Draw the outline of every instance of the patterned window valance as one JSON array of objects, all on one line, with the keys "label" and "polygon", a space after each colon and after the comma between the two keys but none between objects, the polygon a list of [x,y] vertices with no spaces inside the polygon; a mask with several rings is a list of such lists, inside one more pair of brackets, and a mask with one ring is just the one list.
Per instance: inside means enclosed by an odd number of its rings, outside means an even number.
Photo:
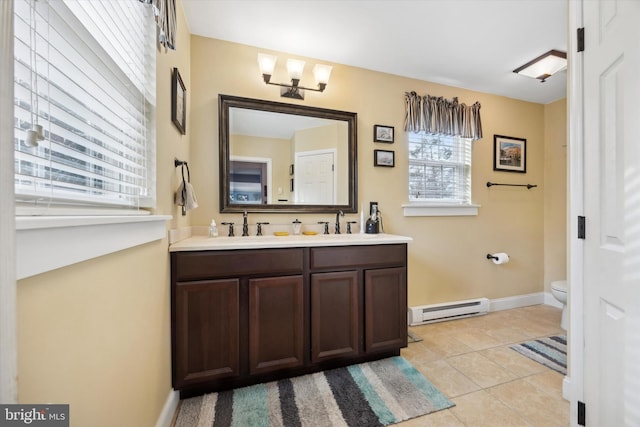
[{"label": "patterned window valance", "polygon": [[405,131],[414,132],[424,132],[432,134],[442,134],[465,137],[477,140],[482,138],[482,130],[480,114],[480,103],[477,102],[470,106],[458,103],[457,97],[451,100],[447,100],[442,97],[437,97],[426,95],[421,97],[414,92],[406,92],[405,97]]},{"label": "patterned window valance", "polygon": [[175,0],[139,0],[140,2],[152,5],[154,10],[155,19],[159,29],[158,42],[166,49],[176,50],[176,5]]}]

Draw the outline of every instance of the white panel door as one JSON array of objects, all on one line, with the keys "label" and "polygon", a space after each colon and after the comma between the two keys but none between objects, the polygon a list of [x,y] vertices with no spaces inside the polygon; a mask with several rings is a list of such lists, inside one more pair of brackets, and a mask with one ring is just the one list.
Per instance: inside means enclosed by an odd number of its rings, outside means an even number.
[{"label": "white panel door", "polygon": [[[584,193],[586,224],[586,237],[584,250],[584,394],[587,426],[614,426],[639,425],[632,418],[632,412],[638,412],[637,401],[639,395],[637,371],[629,362],[639,366],[640,360],[628,357],[637,345],[640,331],[631,324],[639,303],[639,272],[640,180],[640,157],[637,152],[640,138],[640,0],[588,0],[583,2],[585,35],[584,70]],[[636,383],[632,402],[625,387],[634,371]]]},{"label": "white panel door", "polygon": [[296,203],[311,204],[335,204],[334,179],[334,152],[303,152],[301,153],[296,153],[295,190],[295,197]]}]

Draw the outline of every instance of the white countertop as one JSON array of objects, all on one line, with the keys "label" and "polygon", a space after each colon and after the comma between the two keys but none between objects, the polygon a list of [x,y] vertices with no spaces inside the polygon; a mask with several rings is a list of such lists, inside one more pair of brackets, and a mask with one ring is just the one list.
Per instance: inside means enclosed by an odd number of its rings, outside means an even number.
[{"label": "white countertop", "polygon": [[169,252],[190,251],[221,250],[275,248],[302,247],[337,246],[362,245],[372,245],[406,243],[414,240],[410,237],[388,234],[318,234],[316,235],[299,235],[277,236],[273,235],[236,237],[220,237],[210,238],[206,236],[193,236],[170,245]]}]

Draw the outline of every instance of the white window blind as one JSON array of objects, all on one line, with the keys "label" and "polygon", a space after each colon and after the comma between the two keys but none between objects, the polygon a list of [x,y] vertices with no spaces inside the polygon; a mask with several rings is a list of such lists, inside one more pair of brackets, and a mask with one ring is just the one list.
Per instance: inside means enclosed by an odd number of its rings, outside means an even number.
[{"label": "white window blind", "polygon": [[409,132],[409,197],[410,201],[465,204],[471,204],[471,139],[448,135],[419,133]]},{"label": "white window blind", "polygon": [[[155,206],[155,27],[152,8],[136,0],[101,1],[59,0],[15,0],[15,186],[16,200],[20,206],[39,206],[60,205],[138,208]],[[42,126],[44,138],[36,147],[27,146],[27,133],[35,122]]]}]

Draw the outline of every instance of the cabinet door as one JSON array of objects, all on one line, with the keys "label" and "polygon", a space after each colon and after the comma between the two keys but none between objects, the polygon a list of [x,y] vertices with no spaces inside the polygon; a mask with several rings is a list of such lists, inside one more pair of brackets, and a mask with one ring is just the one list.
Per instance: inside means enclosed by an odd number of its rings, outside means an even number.
[{"label": "cabinet door", "polygon": [[235,376],[239,375],[239,279],[234,279],[191,282],[177,282],[175,288],[174,383],[175,388],[206,381]]},{"label": "cabinet door", "polygon": [[251,374],[256,374],[303,365],[303,276],[292,276],[249,279],[249,369]]},{"label": "cabinet door", "polygon": [[348,271],[346,272],[318,273],[311,276],[311,359],[313,363],[338,357],[354,356],[358,354],[359,321],[358,275],[357,271]]},{"label": "cabinet door", "polygon": [[406,272],[405,268],[370,269],[365,271],[365,348],[367,352],[403,347],[407,346],[407,295]]}]

